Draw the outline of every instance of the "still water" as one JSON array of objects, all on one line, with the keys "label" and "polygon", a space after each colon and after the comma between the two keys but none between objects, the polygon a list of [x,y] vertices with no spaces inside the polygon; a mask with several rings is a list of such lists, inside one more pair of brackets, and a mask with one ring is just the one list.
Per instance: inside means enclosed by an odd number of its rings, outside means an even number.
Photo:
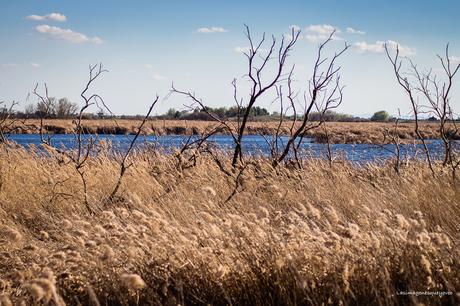
[{"label": "still water", "polygon": [[[385,160],[394,157],[395,145],[354,144],[330,144],[334,155],[356,162]],[[141,147],[147,145],[153,145],[166,151],[171,151],[176,148],[181,148],[190,136],[176,135],[165,135],[163,136],[142,136],[138,138],[136,146]],[[270,147],[267,142],[271,137],[266,135],[267,141],[263,136],[257,135],[244,135],[242,145],[244,154],[263,155],[270,155]],[[134,137],[133,135],[82,135],[85,141],[92,137],[100,141],[110,142],[115,150],[126,150]],[[302,152],[311,156],[321,156],[327,153],[327,144],[314,143],[311,139],[304,139],[301,148]],[[40,135],[36,134],[16,134],[8,136],[8,139],[13,141],[20,145],[27,147],[32,144],[37,146],[40,145]],[[63,147],[71,149],[75,147],[75,136],[67,134],[52,135],[51,141],[52,145],[58,147]],[[423,148],[421,144],[405,144],[401,146],[401,158],[412,158],[416,157],[423,158]],[[229,135],[215,135],[208,140],[221,149],[229,149],[233,147],[233,138]],[[443,148],[440,140],[429,140],[428,145],[430,152],[434,158],[441,156]],[[280,147],[283,147],[287,140],[287,137],[281,137],[280,142]],[[460,148],[458,141],[455,145]]]}]

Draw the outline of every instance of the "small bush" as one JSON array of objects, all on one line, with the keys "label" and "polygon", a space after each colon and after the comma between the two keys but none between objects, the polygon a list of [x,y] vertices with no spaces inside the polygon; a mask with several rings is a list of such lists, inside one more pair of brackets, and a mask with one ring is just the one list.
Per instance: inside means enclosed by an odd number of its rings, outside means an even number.
[{"label": "small bush", "polygon": [[371,118],[371,121],[388,121],[390,119],[390,115],[386,111],[382,110],[381,111],[375,112]]}]

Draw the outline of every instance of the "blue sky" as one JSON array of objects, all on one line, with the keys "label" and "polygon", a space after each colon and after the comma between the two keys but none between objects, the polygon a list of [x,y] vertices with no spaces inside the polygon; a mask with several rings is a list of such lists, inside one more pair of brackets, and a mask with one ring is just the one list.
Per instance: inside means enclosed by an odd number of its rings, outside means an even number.
[{"label": "blue sky", "polygon": [[[343,68],[342,77],[345,88],[344,99],[340,111],[357,115],[367,115],[383,108],[395,115],[399,107],[404,115],[409,111],[409,104],[400,88],[396,84],[390,66],[381,49],[381,42],[396,41],[408,56],[421,66],[439,68],[435,55],[443,52],[446,43],[450,41],[452,58],[460,59],[460,36],[459,1],[302,1],[70,1],[47,0],[13,1],[0,0],[0,100],[19,100],[23,105],[35,101],[25,99],[37,82],[47,82],[52,96],[69,98],[75,102],[80,102],[79,95],[88,75],[88,65],[102,62],[109,71],[94,86],[116,114],[137,114],[144,113],[155,94],[166,97],[172,81],[180,89],[195,91],[210,106],[232,106],[232,89],[230,82],[235,77],[239,78],[241,96],[245,98],[245,82],[246,62],[244,56],[236,50],[247,46],[243,31],[243,23],[249,24],[255,38],[264,32],[278,36],[288,33],[290,25],[297,25],[302,31],[302,39],[298,41],[290,61],[296,63],[296,88],[303,89],[310,75],[315,53],[322,32],[331,26],[337,29],[339,40],[333,42],[328,51],[339,49],[345,41],[354,46],[339,60]],[[187,101],[173,96],[159,104],[155,112],[162,113],[171,107],[181,109]],[[453,104],[458,113],[460,106],[460,78],[456,81]],[[268,96],[259,103],[272,111],[277,109]]]}]

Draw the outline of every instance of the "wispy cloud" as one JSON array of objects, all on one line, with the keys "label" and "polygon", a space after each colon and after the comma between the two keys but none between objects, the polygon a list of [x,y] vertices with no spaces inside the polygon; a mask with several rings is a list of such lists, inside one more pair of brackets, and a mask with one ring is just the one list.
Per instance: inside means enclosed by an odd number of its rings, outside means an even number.
[{"label": "wispy cloud", "polygon": [[455,65],[460,64],[460,56],[449,56],[449,58],[451,62],[451,63]]},{"label": "wispy cloud", "polygon": [[344,40],[336,34],[341,34],[341,30],[338,28],[328,24],[323,24],[321,25],[311,25],[306,28],[306,33],[305,37],[308,41],[313,43],[326,40],[331,34],[335,29],[335,33],[332,37],[333,40]]},{"label": "wispy cloud", "polygon": [[251,50],[250,49],[249,47],[236,47],[233,49],[235,52],[242,53],[247,53]]},{"label": "wispy cloud", "polygon": [[[251,49],[250,48],[249,46],[243,47],[237,46],[239,47],[235,47],[233,50],[238,53],[245,53],[249,54]],[[269,50],[270,49],[264,48],[259,48],[257,51],[257,53],[261,55],[264,54],[268,54]]]},{"label": "wispy cloud", "polygon": [[49,13],[51,14],[43,15],[30,15],[25,17],[25,19],[29,20],[38,21],[54,21],[63,22],[67,21],[67,17],[65,15],[58,13]]},{"label": "wispy cloud", "polygon": [[205,34],[212,33],[223,33],[228,32],[228,30],[221,27],[202,27],[195,30],[199,33],[207,33]]},{"label": "wispy cloud", "polygon": [[[292,31],[294,31],[294,33],[301,31],[301,30],[300,26],[296,25],[292,25],[290,26],[289,27],[289,33],[287,33],[283,35],[284,39],[289,40],[291,40],[293,38],[292,35]],[[298,38],[299,40],[303,38],[299,34]]]},{"label": "wispy cloud", "polygon": [[2,63],[4,64],[0,64],[0,66],[4,68],[10,68],[19,66],[15,63]]},{"label": "wispy cloud", "polygon": [[40,68],[41,66],[41,65],[37,63],[31,62],[30,65],[35,68]]},{"label": "wispy cloud", "polygon": [[149,63],[146,63],[142,66],[147,70],[149,71],[147,73],[149,76],[150,74],[153,79],[159,81],[166,80],[169,79],[165,76],[158,73],[151,74],[154,72],[155,72],[154,67],[153,65]]},{"label": "wispy cloud", "polygon": [[159,74],[154,74],[153,77],[154,80],[158,80],[159,81],[168,79],[166,78],[168,77]]},{"label": "wispy cloud", "polygon": [[375,43],[368,43],[364,41],[360,41],[362,42],[358,42],[354,43],[354,48],[360,53],[370,52],[371,53],[383,53],[384,51],[384,42],[382,41],[378,41]]},{"label": "wispy cloud", "polygon": [[346,30],[347,33],[350,34],[354,34],[363,35],[367,33],[364,31],[358,30],[351,27],[347,27]]},{"label": "wispy cloud", "polygon": [[341,33],[340,29],[331,25],[327,24],[322,24],[324,25],[311,25],[306,28],[306,31],[312,33],[320,35],[330,35],[335,29],[336,33]]},{"label": "wispy cloud", "polygon": [[63,40],[72,43],[78,44],[85,43],[89,43],[100,44],[103,42],[102,39],[96,36],[92,37],[88,37],[88,36],[82,33],[76,32],[70,29],[64,29],[59,27],[46,25],[40,25],[35,27],[35,30],[39,33],[46,35],[53,38]]},{"label": "wispy cloud", "polygon": [[395,50],[399,47],[399,51],[402,56],[406,56],[415,55],[416,53],[416,49],[411,47],[402,45],[398,42],[391,40],[387,40],[386,44],[390,50]]},{"label": "wispy cloud", "polygon": [[292,30],[296,31],[296,32],[301,30],[301,28],[297,25],[291,25],[290,27],[289,25],[289,30],[293,31]]},{"label": "wispy cloud", "polygon": [[399,47],[399,51],[402,56],[407,56],[414,55],[416,52],[415,48],[410,48],[412,47],[402,45],[396,41],[390,40],[385,41],[377,41],[374,43],[368,43],[364,41],[354,43],[354,48],[360,53],[384,53],[385,49],[384,46],[387,45],[390,50],[395,50]]}]

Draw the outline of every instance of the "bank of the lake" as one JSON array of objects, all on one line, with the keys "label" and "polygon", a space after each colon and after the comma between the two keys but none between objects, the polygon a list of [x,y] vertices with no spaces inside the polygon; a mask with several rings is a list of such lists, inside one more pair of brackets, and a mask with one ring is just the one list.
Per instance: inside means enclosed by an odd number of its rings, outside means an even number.
[{"label": "bank of the lake", "polygon": [[[414,124],[410,122],[400,122],[396,130],[393,122],[327,122],[320,128],[310,130],[306,133],[306,137],[311,138],[318,142],[325,142],[326,128],[330,143],[346,143],[379,144],[385,142],[384,133],[390,133],[396,135],[404,142],[409,143],[417,138],[414,129]],[[199,135],[211,130],[218,125],[216,122],[208,121],[164,120],[149,120],[144,126],[142,135]],[[108,134],[123,135],[136,133],[141,120],[122,120],[102,119],[100,120],[83,120],[84,133],[104,135]],[[43,132],[57,134],[72,134],[75,126],[71,120],[55,119],[44,120]],[[250,135],[269,135],[275,133],[278,125],[277,121],[252,121],[247,124],[246,133]],[[14,132],[20,134],[38,134],[40,130],[40,121],[33,119],[24,123],[17,121],[14,125]],[[437,122],[420,122],[420,130],[427,139],[435,139],[439,138]],[[293,122],[285,121],[280,128],[281,135],[289,135],[289,128]],[[236,123],[229,122],[236,128]]]}]

